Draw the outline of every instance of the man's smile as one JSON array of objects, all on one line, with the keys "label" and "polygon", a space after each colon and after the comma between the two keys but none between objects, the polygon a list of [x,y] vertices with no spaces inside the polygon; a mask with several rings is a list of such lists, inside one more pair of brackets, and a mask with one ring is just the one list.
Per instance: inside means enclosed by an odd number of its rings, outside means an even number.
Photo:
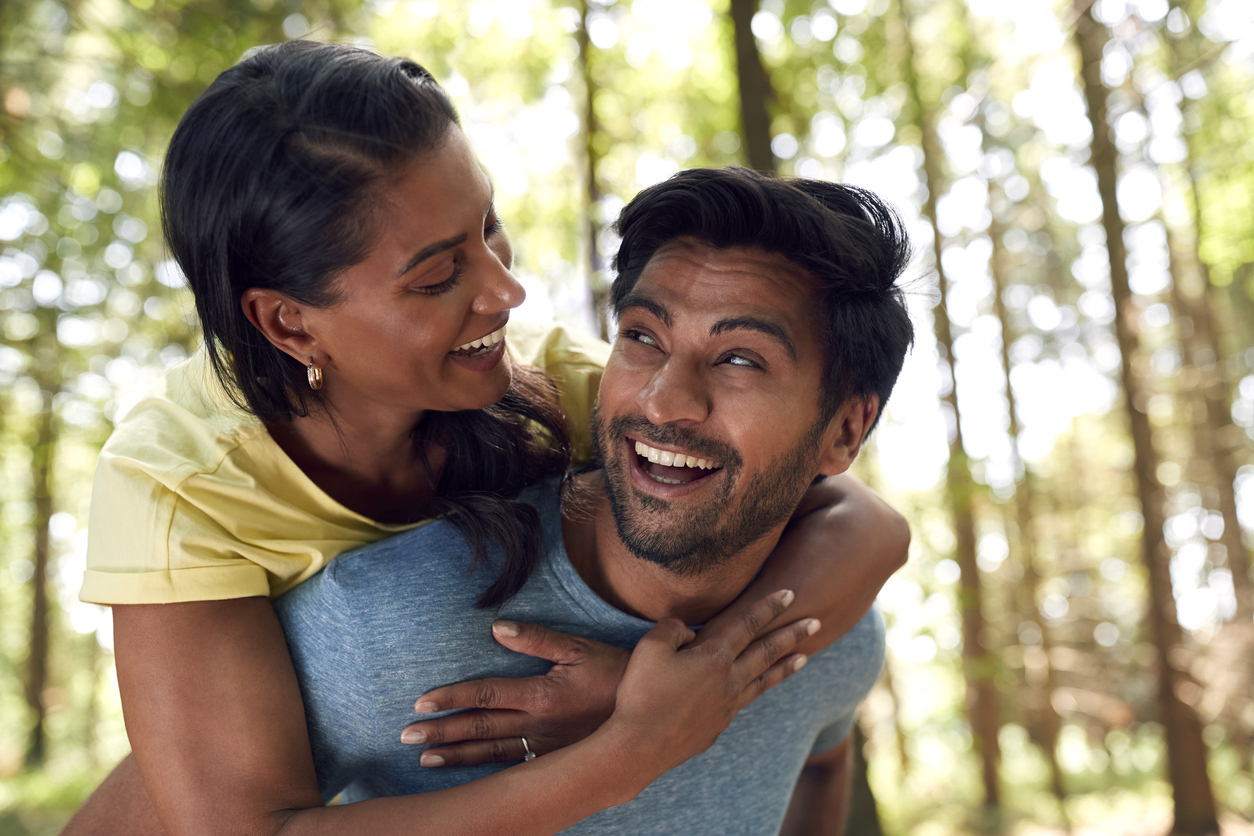
[{"label": "man's smile", "polygon": [[623,441],[634,454],[629,456],[633,481],[637,486],[652,494],[670,498],[687,495],[709,480],[723,469],[722,463],[713,458],[699,456],[690,451],[656,447],[640,439],[627,436]]}]

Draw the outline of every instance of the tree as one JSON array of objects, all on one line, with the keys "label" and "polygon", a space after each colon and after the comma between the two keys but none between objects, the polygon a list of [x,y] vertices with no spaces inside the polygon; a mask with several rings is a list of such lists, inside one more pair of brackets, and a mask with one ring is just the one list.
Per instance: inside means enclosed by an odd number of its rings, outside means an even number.
[{"label": "tree", "polygon": [[1169,551],[1164,538],[1163,490],[1157,476],[1158,462],[1149,421],[1142,407],[1142,382],[1133,364],[1139,348],[1135,325],[1136,318],[1128,276],[1124,238],[1125,225],[1116,202],[1118,153],[1111,138],[1107,117],[1109,96],[1100,76],[1103,51],[1108,37],[1103,26],[1094,18],[1091,4],[1079,2],[1074,35],[1081,56],[1081,76],[1091,130],[1090,163],[1097,175],[1115,311],[1115,329],[1121,355],[1120,376],[1135,454],[1134,461],[1138,499],[1143,520],[1142,555],[1149,578],[1148,617],[1158,657],[1159,682],[1158,703],[1166,737],[1168,770],[1175,806],[1174,833],[1196,836],[1218,832],[1216,809],[1207,769],[1207,753],[1197,712],[1180,695],[1189,675],[1182,664],[1184,638],[1177,617],[1168,565]]},{"label": "tree", "polygon": [[769,77],[763,64],[752,28],[752,21],[758,10],[758,0],[730,0],[730,14],[733,26],[744,150],[749,167],[762,172],[775,172],[778,163],[771,148],[771,120],[768,106],[774,97]]},{"label": "tree", "polygon": [[932,269],[937,276],[939,303],[932,313],[938,348],[948,368],[950,384],[943,398],[952,416],[945,493],[956,540],[955,554],[960,570],[964,671],[968,684],[968,711],[976,749],[981,759],[985,826],[999,827],[1000,808],[998,732],[1000,727],[997,693],[994,680],[996,660],[990,652],[983,612],[983,591],[977,559],[973,500],[975,486],[963,440],[962,418],[958,400],[954,336],[945,308],[950,288],[942,257],[945,241],[938,222],[937,202],[946,185],[941,168],[943,156],[936,133],[933,111],[923,93],[916,61],[916,49],[911,31],[911,15],[906,0],[897,0],[901,39],[906,54],[901,65],[912,119],[919,135],[923,154],[923,178],[927,193],[922,210],[932,230]]}]

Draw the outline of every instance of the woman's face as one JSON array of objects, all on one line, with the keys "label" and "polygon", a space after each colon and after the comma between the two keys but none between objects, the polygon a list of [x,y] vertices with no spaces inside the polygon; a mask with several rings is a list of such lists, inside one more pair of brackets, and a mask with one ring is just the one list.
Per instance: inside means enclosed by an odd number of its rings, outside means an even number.
[{"label": "woman's face", "polygon": [[[495,212],[492,185],[480,168],[461,129],[452,126],[441,148],[418,159],[383,189],[370,220],[380,226],[377,243],[368,258],[341,273],[336,285],[341,300],[326,309],[301,309],[301,328],[315,340],[320,356],[312,358],[325,374],[322,394],[339,415],[360,410],[449,411],[482,408],[502,398],[510,383],[511,371],[503,337],[509,310],[524,301],[524,290],[511,274],[512,250]],[[490,345],[469,346],[488,337]]]}]

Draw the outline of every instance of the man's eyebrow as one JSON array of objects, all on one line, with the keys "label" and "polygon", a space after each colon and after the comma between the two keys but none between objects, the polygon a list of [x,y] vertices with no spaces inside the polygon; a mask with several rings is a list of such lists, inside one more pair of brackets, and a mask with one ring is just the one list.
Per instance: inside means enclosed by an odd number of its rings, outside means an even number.
[{"label": "man's eyebrow", "polygon": [[632,293],[620,304],[618,312],[620,316],[627,311],[634,308],[642,309],[652,314],[669,328],[673,324],[669,310],[664,305],[650,298]]},{"label": "man's eyebrow", "polygon": [[769,336],[779,343],[787,352],[791,358],[795,362],[797,358],[795,345],[792,339],[784,328],[771,321],[749,316],[743,316],[720,320],[710,329],[710,335],[715,336],[727,332],[740,329],[754,330]]}]

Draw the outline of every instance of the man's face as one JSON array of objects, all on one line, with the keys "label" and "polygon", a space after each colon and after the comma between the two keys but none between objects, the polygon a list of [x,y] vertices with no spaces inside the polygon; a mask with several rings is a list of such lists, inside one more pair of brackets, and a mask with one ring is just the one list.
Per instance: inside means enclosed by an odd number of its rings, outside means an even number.
[{"label": "man's face", "polygon": [[818,423],[823,357],[814,323],[819,300],[807,272],[780,256],[742,248],[718,250],[681,238],[662,247],[647,265],[622,308],[617,338],[602,381],[594,424],[595,439],[619,536],[633,553],[684,575],[698,574],[761,538],[791,515],[811,481],[827,462],[822,453],[832,437],[831,422]]}]

